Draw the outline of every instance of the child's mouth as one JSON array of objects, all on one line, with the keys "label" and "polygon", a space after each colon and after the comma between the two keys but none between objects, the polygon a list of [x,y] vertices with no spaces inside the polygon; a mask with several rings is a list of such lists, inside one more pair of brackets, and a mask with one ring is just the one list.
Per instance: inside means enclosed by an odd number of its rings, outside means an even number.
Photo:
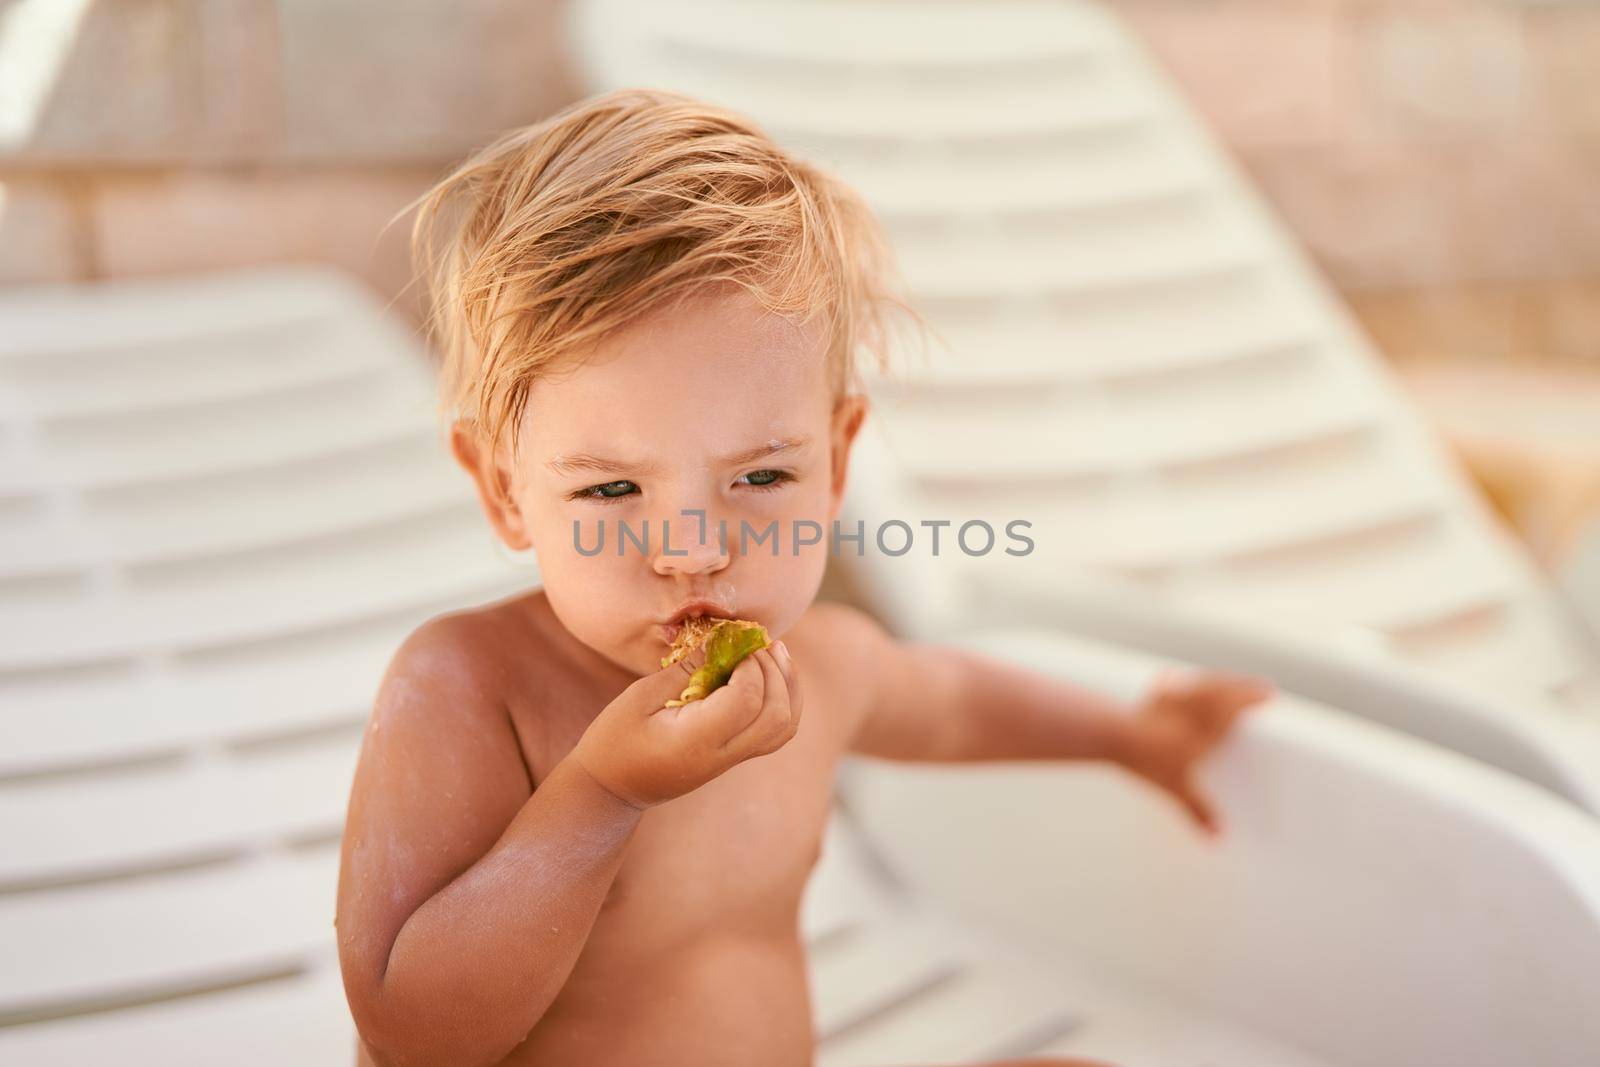
[{"label": "child's mouth", "polygon": [[701,601],[697,601],[683,606],[666,622],[658,625],[658,634],[665,645],[672,645],[682,631],[687,620],[732,618],[733,614],[728,610],[718,605]]},{"label": "child's mouth", "polygon": [[684,620],[666,623],[658,627],[659,635],[665,644],[671,645],[682,631],[686,620],[690,618],[702,618],[706,616],[698,615],[692,616],[686,616]]},{"label": "child's mouth", "polygon": [[656,634],[661,640],[662,645],[673,646],[686,624],[692,629],[707,630],[707,625],[720,619],[730,619],[734,615],[721,608],[712,608],[700,609],[696,608],[669,622],[664,622],[656,628]]}]

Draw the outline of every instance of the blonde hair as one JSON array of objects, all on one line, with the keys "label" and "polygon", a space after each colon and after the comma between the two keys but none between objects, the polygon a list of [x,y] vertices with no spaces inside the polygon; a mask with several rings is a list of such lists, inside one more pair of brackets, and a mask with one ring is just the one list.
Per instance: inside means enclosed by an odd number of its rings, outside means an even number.
[{"label": "blonde hair", "polygon": [[582,101],[541,122],[509,132],[474,154],[405,210],[418,210],[412,231],[412,252],[428,291],[428,325],[442,360],[440,401],[449,417],[467,422],[494,448],[509,430],[513,449],[531,385],[540,374],[663,304],[719,282],[741,285],[774,314],[826,317],[830,384],[838,397],[860,388],[858,352],[865,351],[881,370],[888,368],[893,310],[922,326],[914,310],[900,296],[887,244],[870,210],[854,191],[826,172],[783,151],[748,118],[675,92],[625,88]]}]

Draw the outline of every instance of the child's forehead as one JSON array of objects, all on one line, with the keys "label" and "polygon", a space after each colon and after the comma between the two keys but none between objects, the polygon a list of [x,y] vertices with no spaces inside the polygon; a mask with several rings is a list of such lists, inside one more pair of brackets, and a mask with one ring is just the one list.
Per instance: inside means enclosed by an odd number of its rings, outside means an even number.
[{"label": "child's forehead", "polygon": [[656,309],[599,340],[534,385],[534,392],[561,393],[574,402],[586,393],[613,400],[644,390],[656,395],[698,390],[698,408],[752,389],[809,390],[826,385],[829,336],[817,316],[804,320],[766,310],[755,298],[740,291],[702,296]]},{"label": "child's forehead", "polygon": [[609,335],[591,348],[584,362],[598,365],[622,360],[679,359],[691,363],[695,357],[747,358],[753,363],[776,360],[820,362],[826,358],[829,338],[818,315],[806,319],[769,310],[753,295],[739,286],[708,289],[651,310],[634,322]]},{"label": "child's forehead", "polygon": [[654,437],[694,435],[767,437],[809,432],[811,422],[831,409],[831,384],[827,370],[828,336],[817,320],[803,321],[769,311],[741,291],[668,305],[613,333],[556,372],[542,377],[529,391],[526,430],[560,448],[576,434]]}]

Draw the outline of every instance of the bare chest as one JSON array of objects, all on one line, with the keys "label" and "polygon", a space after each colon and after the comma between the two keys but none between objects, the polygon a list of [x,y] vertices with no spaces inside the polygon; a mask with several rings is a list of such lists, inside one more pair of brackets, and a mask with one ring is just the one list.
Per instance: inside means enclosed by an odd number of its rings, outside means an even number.
[{"label": "bare chest", "polygon": [[799,745],[799,737],[782,751],[745,762],[695,792],[651,810],[641,821],[599,919],[633,944],[654,943],[711,934],[792,934],[800,895],[819,853],[830,804],[834,761]]}]

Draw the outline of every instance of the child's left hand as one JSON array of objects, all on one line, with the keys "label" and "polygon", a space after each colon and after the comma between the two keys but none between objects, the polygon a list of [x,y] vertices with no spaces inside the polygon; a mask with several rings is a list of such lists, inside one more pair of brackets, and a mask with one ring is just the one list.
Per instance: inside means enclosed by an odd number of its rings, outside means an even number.
[{"label": "child's left hand", "polygon": [[1196,788],[1195,775],[1198,762],[1222,741],[1242,712],[1274,695],[1277,688],[1266,679],[1248,675],[1195,668],[1169,670],[1160,675],[1141,705],[1130,727],[1127,746],[1122,762],[1128,769],[1162,788],[1183,805],[1207,834],[1220,833],[1220,823],[1211,802]]}]

